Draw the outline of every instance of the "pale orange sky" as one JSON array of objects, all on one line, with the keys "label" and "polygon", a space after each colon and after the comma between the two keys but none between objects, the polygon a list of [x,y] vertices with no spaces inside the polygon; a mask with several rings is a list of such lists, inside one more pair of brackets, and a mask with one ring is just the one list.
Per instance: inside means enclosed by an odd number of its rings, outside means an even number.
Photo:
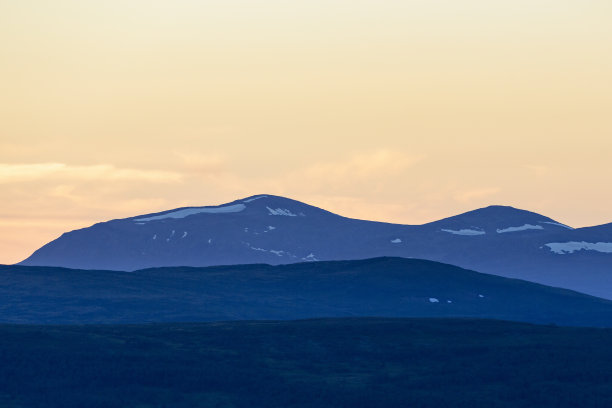
[{"label": "pale orange sky", "polygon": [[101,221],[189,205],[214,205],[257,193],[282,194],[347,216],[403,223],[421,223],[492,204],[505,204],[535,211],[577,227],[612,222],[612,164],[612,3],[608,0],[414,0],[259,0],[107,0],[21,0],[0,2],[0,263],[17,262],[60,233]]}]

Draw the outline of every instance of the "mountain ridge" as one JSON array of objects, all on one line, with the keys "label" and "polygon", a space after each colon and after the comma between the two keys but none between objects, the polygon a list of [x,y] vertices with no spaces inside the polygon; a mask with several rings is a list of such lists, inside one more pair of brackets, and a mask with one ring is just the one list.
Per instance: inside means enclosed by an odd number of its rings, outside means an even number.
[{"label": "mountain ridge", "polygon": [[420,225],[405,225],[348,218],[308,204],[280,196],[264,194],[251,196],[216,206],[186,207],[112,220],[69,232],[40,248],[19,264],[61,266],[83,269],[135,270],[158,266],[204,266],[260,263],[277,264],[324,260],[362,259],[380,256],[395,256],[433,260],[487,273],[516,278],[572,289],[612,299],[612,279],[607,277],[612,267],[612,224],[574,229],[542,215],[508,206],[493,205]]},{"label": "mountain ridge", "polygon": [[234,265],[207,267],[177,267],[153,268],[131,272],[84,270],[51,267],[21,266],[0,266],[0,322],[36,324],[134,323],[148,322],[298,319],[320,317],[376,316],[383,317],[463,317],[486,318],[549,324],[612,327],[612,301],[607,300],[560,288],[486,274],[433,261],[392,257],[381,257],[362,260],[307,262],[284,265]]}]

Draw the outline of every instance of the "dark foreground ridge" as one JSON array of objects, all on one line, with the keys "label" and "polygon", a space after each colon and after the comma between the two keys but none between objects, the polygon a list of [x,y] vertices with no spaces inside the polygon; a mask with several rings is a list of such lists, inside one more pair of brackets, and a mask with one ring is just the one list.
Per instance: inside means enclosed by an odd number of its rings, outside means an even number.
[{"label": "dark foreground ridge", "polygon": [[129,272],[74,270],[48,267],[0,266],[0,323],[56,324],[174,322],[275,319],[284,320],[324,317],[374,316],[379,317],[462,317],[487,318],[557,325],[612,327],[612,302],[570,291],[517,280],[479,273],[436,262],[401,258],[376,258],[367,260],[315,262],[285,265],[248,265],[198,268],[184,267],[160,268]]},{"label": "dark foreground ridge", "polygon": [[34,326],[0,325],[0,406],[29,408],[202,407],[330,408],[391,407],[523,408],[612,407],[612,347],[612,330],[537,326],[497,321],[450,319],[387,319],[349,318],[278,322],[229,322],[219,323],[83,326]]}]

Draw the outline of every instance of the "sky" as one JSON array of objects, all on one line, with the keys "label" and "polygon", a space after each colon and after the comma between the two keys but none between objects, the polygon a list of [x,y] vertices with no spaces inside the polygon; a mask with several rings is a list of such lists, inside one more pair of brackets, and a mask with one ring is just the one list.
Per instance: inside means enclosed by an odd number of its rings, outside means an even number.
[{"label": "sky", "polygon": [[18,262],[61,233],[102,221],[186,206],[214,205],[261,193],[283,195],[350,217],[410,224],[420,224],[492,204],[510,205],[540,213],[576,227],[612,222],[612,3],[608,0],[123,0],[0,0],[0,263]]}]

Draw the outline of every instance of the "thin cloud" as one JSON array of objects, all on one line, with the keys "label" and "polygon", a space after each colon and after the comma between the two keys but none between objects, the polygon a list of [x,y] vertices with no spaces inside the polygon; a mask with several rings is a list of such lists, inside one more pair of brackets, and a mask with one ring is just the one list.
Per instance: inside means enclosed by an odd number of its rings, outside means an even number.
[{"label": "thin cloud", "polygon": [[312,177],[317,177],[321,176],[328,179],[337,180],[351,178],[377,177],[383,175],[391,175],[399,173],[412,166],[422,159],[422,157],[416,156],[411,156],[403,153],[386,150],[379,150],[374,152],[355,155],[345,160],[335,162],[321,163],[316,164],[305,170],[305,174]]},{"label": "thin cloud", "polygon": [[180,181],[182,177],[181,173],[167,171],[143,169],[119,168],[109,164],[105,164],[82,166],[69,165],[64,163],[50,163],[12,164],[0,163],[0,183],[10,183],[39,180],[53,178],[53,179],[74,180],[105,180],[114,181],[121,180],[154,182],[163,183]]},{"label": "thin cloud", "polygon": [[527,164],[522,166],[529,171],[532,174],[539,177],[546,176],[551,174],[552,170],[549,166],[544,165],[532,164]]},{"label": "thin cloud", "polygon": [[206,175],[216,174],[227,171],[227,160],[224,156],[217,154],[203,154],[195,152],[188,152],[176,151],[172,153],[178,158],[181,170],[185,172]]},{"label": "thin cloud", "polygon": [[318,163],[290,174],[286,181],[293,185],[297,182],[315,189],[330,188],[336,191],[355,187],[364,188],[363,182],[370,181],[377,184],[396,177],[404,175],[407,170],[423,160],[424,156],[411,155],[389,150],[378,150],[372,152],[357,154],[342,160]]},{"label": "thin cloud", "polygon": [[502,190],[498,186],[493,188],[487,188],[471,190],[462,192],[455,195],[454,198],[455,200],[463,203],[467,203],[476,200],[488,197],[496,194]]}]

